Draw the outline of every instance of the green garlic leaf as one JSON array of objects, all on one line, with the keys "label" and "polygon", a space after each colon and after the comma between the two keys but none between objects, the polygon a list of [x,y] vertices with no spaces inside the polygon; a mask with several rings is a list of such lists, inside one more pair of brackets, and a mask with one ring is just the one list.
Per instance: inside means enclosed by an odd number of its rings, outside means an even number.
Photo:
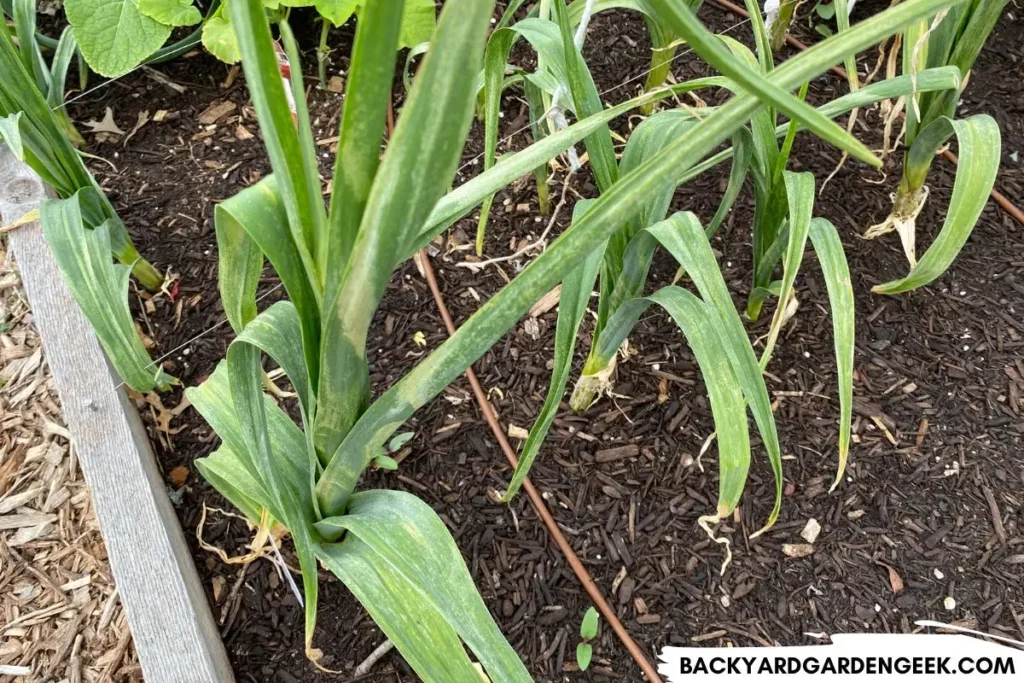
[{"label": "green garlic leaf", "polygon": [[171,34],[172,27],[154,20],[141,12],[135,0],[67,0],[65,7],[67,17],[73,28],[82,54],[89,66],[100,75],[111,77],[123,75],[159,49]]},{"label": "green garlic leaf", "polygon": [[24,156],[22,139],[19,127],[19,122],[22,112],[16,112],[5,117],[0,117],[0,142],[4,143],[9,147],[16,158],[20,161],[24,161]]}]

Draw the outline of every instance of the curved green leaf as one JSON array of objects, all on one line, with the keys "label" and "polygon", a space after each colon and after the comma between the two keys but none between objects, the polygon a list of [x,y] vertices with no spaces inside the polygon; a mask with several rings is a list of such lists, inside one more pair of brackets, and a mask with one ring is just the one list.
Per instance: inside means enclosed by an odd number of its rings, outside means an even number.
[{"label": "curved green leaf", "polygon": [[881,167],[881,161],[862,143],[806,103],[801,101],[758,73],[752,72],[734,58],[718,38],[709,33],[681,0],[650,0],[664,23],[679,35],[685,38],[694,51],[711,64],[723,75],[732,79],[777,109],[798,120],[822,139],[874,167]]},{"label": "curved green leaf", "polygon": [[789,228],[787,232],[787,246],[783,260],[783,278],[778,297],[779,302],[773,317],[765,347],[760,360],[760,366],[763,372],[771,358],[784,319],[784,315],[801,264],[810,227],[814,203],[814,176],[810,173],[795,173],[784,171],[783,176],[789,208]]},{"label": "curved green leaf", "polygon": [[781,452],[771,404],[758,362],[703,230],[694,215],[681,213],[649,229],[686,271],[707,303],[718,311],[720,324],[716,329],[720,342],[726,353],[762,436],[775,479],[776,493],[774,506],[764,527],[753,535],[759,535],[774,525],[781,507],[782,489],[782,469]]},{"label": "curved green leaf", "polygon": [[[226,360],[232,406],[236,412],[244,450],[252,460],[256,476],[262,481],[274,504],[275,516],[291,533],[300,565],[305,598],[305,650],[310,651],[317,613],[318,593],[318,578],[314,546],[319,540],[313,527],[316,517],[316,508],[312,501],[315,455],[310,446],[307,452],[304,475],[293,481],[280,476],[283,462],[287,462],[288,455],[276,451],[268,415],[274,415],[278,409],[268,411],[262,388],[261,346],[271,343],[270,339],[247,336],[243,333],[229,347]],[[294,320],[291,339],[299,336],[298,321]],[[269,338],[286,333],[282,329],[276,333],[270,327]],[[258,318],[245,328],[252,329]]]},{"label": "curved green leaf", "polygon": [[320,323],[315,289],[306,275],[301,256],[288,229],[288,220],[284,202],[280,195],[277,176],[271,175],[215,206],[214,219],[218,242],[219,288],[227,317],[237,333],[256,315],[255,294],[263,263],[263,254],[269,259],[299,314],[303,329],[302,346],[311,378],[316,378],[319,356]]},{"label": "curved green leaf", "polygon": [[144,392],[166,388],[176,381],[151,360],[136,330],[128,305],[130,267],[113,264],[111,257],[110,222],[106,221],[92,229],[87,229],[83,221],[79,200],[80,196],[77,192],[70,199],[47,199],[40,208],[40,217],[46,239],[50,245],[59,269],[73,296],[92,326],[111,363],[124,381],[135,391]]},{"label": "curved green leaf", "polygon": [[[744,488],[750,461],[750,447],[744,393],[730,364],[728,355],[721,354],[721,342],[718,330],[725,324],[721,312],[680,287],[669,285],[657,291],[649,297],[634,299],[623,304],[609,320],[601,341],[609,345],[620,344],[634,327],[641,314],[653,303],[662,306],[678,325],[686,338],[700,368],[708,395],[718,441],[720,478],[717,516],[724,517],[731,513],[738,503]],[[652,227],[650,231],[662,234],[685,226],[671,219]]]},{"label": "curved green leaf", "polygon": [[853,397],[852,381],[854,365],[855,331],[855,305],[849,270],[838,232],[830,222],[821,218],[814,218],[810,226],[810,238],[822,269],[828,293],[832,318],[840,407],[840,423],[838,441],[838,460],[837,475],[832,487],[836,487],[844,474],[850,449]]},{"label": "curved green leaf", "polygon": [[[513,683],[533,680],[494,622],[476,588],[454,539],[437,514],[422,500],[403,491],[374,490],[352,495],[348,514],[320,521],[316,526],[326,538],[335,537],[341,530],[346,530],[368,546],[379,556],[379,567],[405,579],[419,595],[418,599],[430,605],[451,625],[482,663],[492,680]],[[418,646],[429,649],[431,640],[427,636]]]},{"label": "curved green leaf", "polygon": [[[604,251],[604,245],[598,245],[581,265],[577,266],[563,281],[560,294],[555,339],[555,352],[549,389],[543,405],[525,443],[503,501],[509,501],[514,497],[525,480],[554,419],[563,396],[570,371],[579,328],[587,309]],[[579,200],[574,207],[573,222],[584,214],[591,202],[587,200]]]},{"label": "curved green leaf", "polygon": [[[509,53],[518,34],[512,29],[502,28],[493,32],[488,40],[484,60],[484,125],[485,129],[484,152],[484,171],[489,170],[495,162],[498,135],[501,93]],[[488,219],[494,195],[487,195],[482,204],[476,235],[476,252],[482,254]]]},{"label": "curved green leaf", "polygon": [[350,533],[343,543],[317,546],[317,555],[324,566],[338,577],[367,610],[374,621],[394,644],[419,677],[426,683],[480,683],[481,679],[468,657],[458,635],[444,615],[423,597],[418,585],[397,571],[369,545]]},{"label": "curved green leaf", "polygon": [[[952,134],[956,134],[958,144],[959,158],[950,205],[940,232],[917,264],[905,278],[872,287],[873,292],[883,294],[896,294],[912,290],[928,284],[938,278],[947,270],[962,248],[980,217],[997,176],[1001,151],[1000,131],[997,123],[989,115],[979,114],[963,120],[937,119],[922,131],[918,138],[923,144],[930,141],[931,154]],[[935,140],[925,133],[934,126],[942,127],[944,133],[939,143],[933,147]]]}]

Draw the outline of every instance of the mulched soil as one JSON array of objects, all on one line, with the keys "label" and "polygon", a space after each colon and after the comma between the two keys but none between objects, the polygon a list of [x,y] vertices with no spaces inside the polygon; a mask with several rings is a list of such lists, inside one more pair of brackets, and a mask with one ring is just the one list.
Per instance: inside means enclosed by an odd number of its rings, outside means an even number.
[{"label": "mulched soil", "polygon": [[[713,428],[697,365],[679,331],[660,312],[647,315],[631,338],[631,356],[618,367],[615,399],[605,399],[581,417],[562,410],[531,476],[578,554],[638,642],[652,656],[665,644],[758,645],[812,643],[807,633],[910,631],[918,618],[950,621],[1024,639],[1024,543],[1021,490],[1024,479],[1024,323],[1024,231],[991,202],[951,272],[924,290],[892,299],[870,294],[870,286],[902,275],[907,268],[895,236],[867,243],[857,235],[887,215],[900,168],[893,157],[883,175],[850,161],[819,197],[815,214],[831,219],[842,233],[858,301],[855,442],[846,479],[834,494],[826,493],[835,471],[837,404],[828,301],[815,258],[807,258],[799,282],[801,310],[785,330],[768,375],[786,460],[786,497],[779,522],[770,533],[750,541],[770,510],[773,482],[763,457],[757,456],[737,522],[720,528],[733,542],[734,564],[720,577],[722,553],[696,526],[696,517],[713,510],[717,490],[713,450],[697,464],[700,447]],[[197,54],[125,77],[72,106],[76,121],[101,120],[107,106],[124,131],[164,110],[132,134],[98,142],[89,150],[107,159],[93,167],[147,257],[179,278],[169,293],[138,303],[153,350],[187,386],[211,373],[230,340],[217,293],[212,207],[269,171],[242,79],[209,57]],[[590,603],[524,496],[507,506],[493,504],[487,492],[506,487],[510,472],[462,379],[417,413],[409,425],[416,433],[398,473],[369,473],[365,485],[406,489],[426,499],[448,524],[493,615],[538,680],[639,681],[640,672],[609,629],[602,628],[589,673],[576,672],[573,653],[580,619]],[[228,566],[192,539],[197,563],[240,681],[335,681],[304,660],[300,609],[270,562]],[[980,59],[960,113],[992,113],[1003,129],[1003,167],[998,186],[1017,206],[1024,205],[1024,170],[1016,153],[1024,149],[1024,54],[1019,13],[1010,6]],[[383,390],[447,337],[426,285],[411,263],[397,269],[373,326],[369,343],[373,387]],[[518,325],[474,366],[504,424],[529,428],[546,393],[556,313],[552,311]],[[203,506],[228,508],[190,464],[213,449],[217,438],[193,410],[184,410],[166,432],[154,429],[161,407],[145,407],[183,527],[195,530]],[[385,638],[338,580],[324,575],[317,641],[327,667],[349,672]],[[607,91],[647,68],[649,45],[643,20],[626,12],[595,17],[585,51],[600,90]],[[458,325],[515,273],[516,263],[474,274],[460,267],[475,227],[474,217],[458,223],[433,257],[441,287]],[[498,194],[487,243],[488,255],[503,255],[544,228],[530,182]],[[747,189],[715,242],[727,281],[740,303],[749,286],[752,200]],[[698,179],[678,192],[674,206],[710,219],[724,185],[725,169]],[[239,520],[210,511],[203,538],[233,555],[243,554],[251,534]],[[929,177],[933,192],[918,226],[934,234],[949,199],[954,169],[940,159]],[[819,185],[840,159],[837,151],[801,135],[792,168],[815,171]],[[311,95],[318,141],[335,136],[341,95],[314,90]],[[813,556],[794,560],[781,553],[812,517],[822,525]],[[400,656],[392,652],[367,680],[416,680]],[[351,28],[333,31],[331,75],[346,70]],[[512,132],[527,122],[519,98],[508,95],[503,132]],[[459,182],[479,169],[481,130],[476,123]],[[846,91],[842,80],[826,75],[813,83],[812,97],[818,101]],[[880,148],[880,120],[876,111],[864,114],[857,135]],[[708,2],[701,15],[716,31],[735,25],[738,19]],[[679,80],[708,72],[693,56],[682,56],[673,70]],[[570,198],[597,195],[586,171],[571,180]],[[669,282],[676,267],[661,255],[651,273],[655,284]],[[617,102],[638,91],[641,77],[605,96]],[[168,410],[182,400],[177,390],[161,399]],[[273,299],[276,279],[269,269],[263,286]],[[855,19],[879,8],[866,1]],[[764,334],[767,320],[751,326],[751,334]],[[947,595],[958,603],[952,612],[942,606]],[[426,337],[426,349],[412,341],[418,331]],[[745,25],[731,33],[749,42]],[[557,220],[565,228],[570,207]]]}]

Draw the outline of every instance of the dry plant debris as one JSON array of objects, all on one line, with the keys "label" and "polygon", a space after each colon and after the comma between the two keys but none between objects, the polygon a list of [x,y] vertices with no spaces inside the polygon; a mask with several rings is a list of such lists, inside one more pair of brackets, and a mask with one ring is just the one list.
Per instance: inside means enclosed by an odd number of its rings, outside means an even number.
[{"label": "dry plant debris", "polygon": [[76,461],[49,370],[15,267],[0,243],[0,612],[0,683],[141,683],[143,678],[124,613],[117,596],[89,492]]}]

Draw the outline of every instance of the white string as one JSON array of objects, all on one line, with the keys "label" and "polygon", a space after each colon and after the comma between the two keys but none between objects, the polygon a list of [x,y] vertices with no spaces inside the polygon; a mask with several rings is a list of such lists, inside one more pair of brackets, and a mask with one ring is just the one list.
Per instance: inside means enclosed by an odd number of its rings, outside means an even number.
[{"label": "white string", "polygon": [[[88,89],[52,108],[51,111],[56,111],[69,105],[104,87],[124,78],[138,70],[148,66],[148,63],[143,62],[120,76],[106,80]],[[187,51],[201,43],[201,39],[197,39],[193,42],[179,49]]]},{"label": "white string", "polygon": [[[229,321],[225,319],[204,330],[150,362],[145,368],[152,368],[178,351],[186,347],[207,334],[221,327]],[[107,80],[67,101],[61,106],[65,106],[109,84],[127,76],[146,65],[141,64],[117,78]],[[599,97],[615,91],[649,74],[654,68],[650,68],[631,77],[622,82],[599,93]],[[509,141],[516,135],[528,129],[533,124],[528,124],[499,140],[498,144]],[[257,303],[261,302],[274,292],[281,288],[283,284],[279,283],[256,299]],[[126,382],[123,381],[104,394],[95,399],[100,400],[126,386]],[[749,22],[748,18],[724,30],[716,35],[724,35]],[[481,153],[471,159],[457,170],[461,172],[481,158],[484,154]],[[692,48],[674,56],[670,63],[693,52]],[[549,110],[542,115],[541,120],[551,115],[553,111]],[[94,400],[90,399],[85,401],[86,406],[91,406],[95,404]],[[198,41],[184,49],[189,49],[201,41]]]},{"label": "white string", "polygon": [[[152,368],[178,351],[188,346],[200,338],[213,331],[221,327],[228,322],[227,317],[225,319],[200,332],[167,352],[161,356],[151,361],[146,367],[146,370]],[[282,283],[278,283],[257,298],[255,302],[260,303],[283,286]],[[126,381],[123,381],[101,396],[97,400],[105,398],[126,385]],[[90,398],[84,402],[87,407],[94,405],[95,401]]]},{"label": "white string", "polygon": [[[555,114],[556,108],[552,107],[541,115],[539,120],[527,124],[498,140],[497,145],[506,143],[519,134],[527,130],[532,126]],[[653,71],[657,67],[652,67],[629,78],[618,84],[598,93],[598,97],[602,97],[644,77]],[[485,153],[480,153],[470,159],[457,169],[458,174],[477,163],[479,159],[483,157]],[[715,35],[725,35],[751,21],[751,19],[747,18]],[[692,53],[694,49],[690,48],[684,52],[676,54],[669,63],[673,63],[678,59]]]}]

